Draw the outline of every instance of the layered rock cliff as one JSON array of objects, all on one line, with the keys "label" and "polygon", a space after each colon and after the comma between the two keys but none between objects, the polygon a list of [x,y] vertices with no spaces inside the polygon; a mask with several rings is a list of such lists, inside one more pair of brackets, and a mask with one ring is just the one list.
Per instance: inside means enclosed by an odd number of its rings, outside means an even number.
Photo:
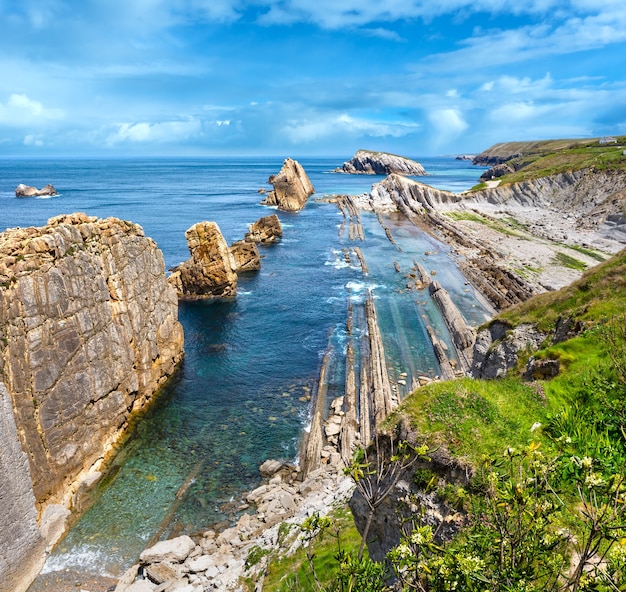
[{"label": "layered rock cliff", "polygon": [[[11,533],[12,545],[4,547],[0,564],[0,582],[17,568],[16,580],[27,581],[41,561],[42,542],[50,527],[43,522],[53,504],[72,505],[72,496],[86,479],[92,480],[102,461],[126,429],[130,414],[144,407],[158,387],[170,376],[183,355],[183,330],[177,319],[177,300],[174,291],[167,285],[162,253],[137,225],[112,218],[103,220],[81,214],[52,218],[45,227],[8,230],[0,235],[0,379],[11,402],[2,404],[0,423],[15,424],[21,448],[29,461],[27,467],[19,457],[12,428],[0,431],[2,497],[21,490],[19,502],[0,505],[3,532]],[[36,510],[40,528],[34,528],[32,505]],[[0,586],[0,590],[22,590],[18,585],[8,588]]]},{"label": "layered rock cliff", "polygon": [[270,176],[268,183],[272,184],[274,189],[268,193],[262,205],[275,206],[282,210],[296,212],[301,210],[304,206],[308,198],[314,193],[314,189],[304,169],[300,163],[288,157],[284,162],[283,166],[278,174]]},{"label": "layered rock cliff", "polygon": [[395,173],[400,175],[417,176],[424,176],[428,174],[420,163],[404,157],[382,152],[376,152],[364,150],[358,150],[351,160],[343,163],[342,167],[334,170],[336,172],[352,174],[387,175]]}]

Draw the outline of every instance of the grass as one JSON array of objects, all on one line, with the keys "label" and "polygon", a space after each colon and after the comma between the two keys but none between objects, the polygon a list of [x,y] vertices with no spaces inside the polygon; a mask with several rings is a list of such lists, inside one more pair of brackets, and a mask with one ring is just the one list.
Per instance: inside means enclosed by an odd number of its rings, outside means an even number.
[{"label": "grass", "polygon": [[[499,221],[487,218],[475,212],[459,211],[447,211],[446,215],[456,221],[469,221],[482,224],[496,231],[506,235],[521,238],[525,238],[523,235],[509,228],[509,219],[506,220],[504,224]],[[517,222],[514,227],[520,229],[523,227]]]},{"label": "grass", "polygon": [[[522,142],[499,144],[493,146],[482,154],[490,155],[509,156],[520,155],[507,161],[516,171],[500,178],[502,183],[513,183],[568,172],[589,168],[593,168],[597,170],[626,170],[626,158],[623,154],[626,137],[617,137],[618,144],[600,145],[598,139],[588,140],[557,140],[534,142]],[[483,188],[478,185],[475,189]]]},{"label": "grass", "polygon": [[531,384],[514,379],[506,379],[494,381],[465,378],[459,380],[436,383],[419,389],[403,401],[402,405],[388,418],[388,424],[393,425],[403,417],[408,418],[413,428],[428,438],[430,446],[444,445],[453,455],[461,457],[473,464],[479,462],[483,456],[498,454],[508,445],[523,445],[528,443],[532,437],[530,429],[535,422],[545,421],[546,414],[549,410],[542,390]]},{"label": "grass", "polygon": [[587,265],[583,262],[562,252],[558,252],[555,258],[555,262],[558,264],[571,269],[582,271],[586,269]]},{"label": "grass", "polygon": [[[321,584],[328,584],[336,574],[337,565],[336,556],[339,542],[344,550],[356,552],[360,546],[361,538],[356,528],[348,506],[335,509],[329,516],[333,523],[333,527],[324,536],[313,541],[309,549],[314,553],[313,561]],[[263,585],[263,592],[285,592],[297,589],[302,592],[312,591],[316,590],[311,579],[312,577],[305,549],[299,548],[293,555],[286,555],[283,550],[279,549],[272,553]],[[339,541],[336,534],[340,533]]]},{"label": "grass", "polygon": [[500,314],[499,318],[515,326],[522,323],[535,323],[543,331],[551,330],[559,317],[570,318],[574,321],[595,324],[601,319],[611,318],[624,311],[624,304],[626,300],[626,249],[610,259],[585,271],[581,278],[567,287],[555,292],[549,292],[535,297],[525,302],[510,308]]},{"label": "grass", "polygon": [[579,252],[599,262],[603,262],[607,260],[608,256],[603,253],[590,249],[584,247],[579,245],[563,245],[568,248]]}]

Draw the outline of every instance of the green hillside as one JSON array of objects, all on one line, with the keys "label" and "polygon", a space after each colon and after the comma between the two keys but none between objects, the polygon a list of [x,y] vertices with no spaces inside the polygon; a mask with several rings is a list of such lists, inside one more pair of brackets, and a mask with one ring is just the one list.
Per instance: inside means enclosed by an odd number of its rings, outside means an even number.
[{"label": "green hillside", "polygon": [[594,168],[598,170],[618,169],[622,170],[626,169],[626,157],[623,153],[626,147],[626,136],[618,136],[615,143],[600,144],[600,139],[568,140],[553,140],[529,142],[515,142],[496,144],[476,157],[475,162],[482,162],[492,164],[496,162],[505,162],[515,171],[500,178],[504,184],[587,168]]}]

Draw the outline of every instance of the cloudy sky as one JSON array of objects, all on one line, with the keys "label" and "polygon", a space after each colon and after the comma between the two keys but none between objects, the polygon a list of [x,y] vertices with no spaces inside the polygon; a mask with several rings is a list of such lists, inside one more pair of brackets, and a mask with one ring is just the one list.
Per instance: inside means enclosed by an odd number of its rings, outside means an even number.
[{"label": "cloudy sky", "polygon": [[626,2],[622,0],[257,0],[0,0],[0,155],[349,155],[359,148],[390,151],[412,156],[477,152],[498,141],[626,134]]}]

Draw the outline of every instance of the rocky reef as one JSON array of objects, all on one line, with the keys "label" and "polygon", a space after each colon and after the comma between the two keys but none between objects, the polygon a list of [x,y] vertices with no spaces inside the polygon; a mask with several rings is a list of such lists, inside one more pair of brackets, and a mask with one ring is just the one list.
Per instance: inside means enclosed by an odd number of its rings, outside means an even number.
[{"label": "rocky reef", "polygon": [[394,174],[413,176],[424,176],[428,174],[420,163],[404,157],[382,152],[376,152],[364,150],[358,150],[351,160],[343,163],[342,167],[335,169],[335,172],[351,174],[385,175]]},{"label": "rocky reef", "polygon": [[0,510],[5,540],[0,568],[0,590],[24,590],[42,564],[44,548],[62,533],[67,510],[80,506],[80,497],[86,486],[97,481],[102,463],[127,428],[130,414],[143,408],[161,384],[171,375],[183,355],[183,330],[177,319],[177,300],[174,291],[167,285],[162,253],[138,225],[112,218],[102,220],[81,213],[51,218],[43,228],[10,229],[0,235],[0,385],[1,413]]},{"label": "rocky reef", "polygon": [[300,211],[304,206],[308,198],[314,193],[314,189],[304,169],[300,163],[290,158],[287,158],[278,174],[270,176],[268,183],[272,184],[274,189],[268,192],[266,197],[261,203],[268,206],[275,206],[282,210],[294,212]]},{"label": "rocky reef", "polygon": [[168,279],[170,285],[174,287],[180,299],[219,298],[227,298],[236,296],[237,280],[237,265],[217,223],[208,221],[203,221],[192,226],[185,233],[189,250],[191,255],[190,259],[172,269],[172,273]]},{"label": "rocky reef", "polygon": [[48,184],[41,189],[37,189],[36,187],[19,184],[15,191],[16,197],[27,197],[50,196],[54,196],[58,194],[55,188],[50,184]]}]

